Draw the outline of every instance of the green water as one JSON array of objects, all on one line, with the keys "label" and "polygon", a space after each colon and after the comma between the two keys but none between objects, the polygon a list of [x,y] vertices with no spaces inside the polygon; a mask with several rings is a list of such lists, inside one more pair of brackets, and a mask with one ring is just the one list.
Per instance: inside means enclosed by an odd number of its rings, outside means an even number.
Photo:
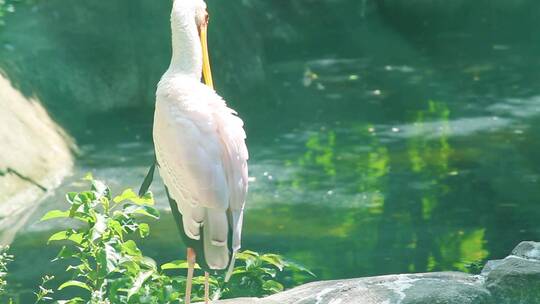
[{"label": "green water", "polygon": [[[482,261],[503,257],[521,240],[540,240],[539,136],[540,126],[540,41],[535,24],[538,4],[534,1],[477,3],[428,1],[423,5],[405,2],[344,0],[271,2],[262,0],[237,2],[209,1],[212,16],[211,43],[217,89],[244,118],[249,138],[251,183],[244,233],[244,248],[265,252],[277,252],[304,264],[318,275],[318,279],[334,279],[394,273],[451,270],[475,272]],[[45,211],[63,207],[62,193],[84,187],[78,180],[88,171],[110,183],[116,191],[139,185],[152,158],[151,130],[152,98],[156,82],[166,68],[169,55],[168,1],[64,1],[55,0],[20,6],[6,18],[6,26],[0,30],[0,67],[25,94],[39,96],[54,117],[75,137],[82,151],[75,172],[54,195],[46,200],[12,245],[18,260],[12,267],[14,279],[24,290],[34,287],[40,276],[58,266],[48,263],[57,248],[44,247],[48,234],[59,226],[35,223]],[[153,224],[153,235],[144,245],[146,254],[161,261],[181,258],[184,250],[174,228],[159,180],[153,187],[164,219]]]}]

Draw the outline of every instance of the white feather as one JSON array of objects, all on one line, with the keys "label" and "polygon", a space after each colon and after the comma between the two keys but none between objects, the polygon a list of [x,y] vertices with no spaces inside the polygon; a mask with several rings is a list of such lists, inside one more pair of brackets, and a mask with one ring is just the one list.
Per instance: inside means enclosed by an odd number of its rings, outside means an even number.
[{"label": "white feather", "polygon": [[178,209],[182,213],[184,229],[189,238],[200,240],[200,226],[204,227],[204,250],[207,264],[214,269],[224,269],[229,263],[229,251],[227,244],[229,227],[233,234],[233,252],[240,248],[242,219],[248,183],[247,168],[248,153],[245,144],[246,135],[243,129],[243,123],[216,93],[199,81],[185,75],[171,73],[164,76],[158,87],[154,128],[154,138],[156,153],[161,175],[169,190],[171,196],[178,204]]},{"label": "white feather", "polygon": [[[175,0],[171,16],[173,54],[170,67],[159,83],[156,95],[156,105],[154,125],[154,142],[160,174],[172,197],[177,203],[178,211],[182,214],[184,231],[188,237],[194,240],[200,240],[202,227],[204,243],[204,256],[209,267],[213,269],[224,269],[230,264],[229,256],[240,249],[243,213],[248,185],[248,172],[247,161],[249,157],[245,141],[246,135],[243,128],[243,122],[232,109],[228,108],[223,99],[200,81],[202,70],[202,52],[197,25],[205,19],[206,4],[201,0]],[[232,248],[228,247],[229,230],[232,232]]]}]

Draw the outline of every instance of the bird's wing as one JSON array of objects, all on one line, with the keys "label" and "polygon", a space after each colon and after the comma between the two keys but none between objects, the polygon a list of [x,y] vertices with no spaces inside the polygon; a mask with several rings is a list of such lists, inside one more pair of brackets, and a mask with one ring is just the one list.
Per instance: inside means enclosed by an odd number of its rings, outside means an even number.
[{"label": "bird's wing", "polygon": [[225,148],[224,153],[222,157],[228,183],[230,197],[229,199],[230,203],[229,208],[231,229],[233,234],[232,239],[232,248],[235,252],[239,250],[241,245],[241,238],[243,219],[243,214],[248,186],[248,168],[247,163],[249,155],[245,142],[246,136],[243,126],[243,121],[237,116],[235,112],[225,106],[224,105],[216,116],[216,120],[218,121],[220,137]]},{"label": "bird's wing", "polygon": [[[208,266],[214,269],[223,269],[229,262],[228,234],[230,228],[233,233],[233,251],[239,248],[243,206],[247,189],[247,150],[244,142],[245,136],[241,121],[212,90],[197,90],[191,89],[198,92],[196,102],[186,103],[170,102],[167,97],[157,98],[154,137],[157,157],[161,175],[182,214],[184,231],[189,238],[197,240],[201,239],[201,227],[203,227],[204,255]],[[181,98],[196,98],[184,94]],[[176,99],[181,95],[173,94]]]}]

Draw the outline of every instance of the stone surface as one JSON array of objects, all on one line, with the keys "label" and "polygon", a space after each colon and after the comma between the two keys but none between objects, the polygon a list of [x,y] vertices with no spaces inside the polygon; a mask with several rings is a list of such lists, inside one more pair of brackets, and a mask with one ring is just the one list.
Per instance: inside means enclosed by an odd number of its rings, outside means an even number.
[{"label": "stone surface", "polygon": [[422,303],[431,304],[483,304],[491,303],[489,293],[482,285],[483,281],[480,277],[454,272],[416,274],[404,275],[391,275],[378,277],[342,280],[314,282],[263,299],[249,298],[226,300],[217,303],[238,304],[286,304],[290,303],[301,304],[346,304],[350,303],[367,304],[418,304]]},{"label": "stone surface", "polygon": [[530,259],[540,260],[540,243],[532,242],[521,242],[512,252],[512,254],[516,256],[525,258]]},{"label": "stone surface", "polygon": [[465,304],[469,303],[480,304],[484,304],[491,303],[491,296],[488,290],[482,286],[483,281],[474,277],[466,276],[460,277],[457,273],[454,277],[438,278],[424,278],[418,281],[405,291],[406,296],[401,303],[406,304],[426,303],[435,304]]},{"label": "stone surface", "polygon": [[486,287],[491,293],[494,299],[494,303],[501,304],[535,304],[540,303],[540,262],[538,249],[540,248],[540,243],[530,242],[521,242],[513,251],[511,256],[486,266],[482,274],[486,277]]},{"label": "stone surface", "polygon": [[501,260],[489,261],[484,268],[481,275],[476,276],[457,272],[449,272],[418,274],[407,274],[343,280],[314,282],[262,299],[252,298],[235,299],[220,301],[213,303],[237,304],[410,304],[540,304],[540,243],[530,242],[522,242],[513,251],[511,256]]},{"label": "stone surface", "polygon": [[481,275],[486,276],[494,269],[499,265],[505,261],[503,260],[490,260],[492,261],[488,261],[484,267],[481,273]]},{"label": "stone surface", "polygon": [[73,163],[73,159],[70,150],[72,145],[66,135],[51,119],[39,101],[24,96],[11,86],[11,83],[0,74],[0,194],[0,245],[10,243],[16,232],[26,221],[36,207],[38,202],[52,189],[56,187],[65,176],[70,173]]},{"label": "stone surface", "polygon": [[482,285],[482,281],[478,277],[456,272],[445,272],[441,273],[414,274],[408,275],[393,275],[369,278],[311,283],[268,298],[278,303],[296,303],[300,304],[321,303],[360,303],[364,304],[423,303],[434,303],[461,304],[476,303],[480,304],[489,303],[489,293]]}]

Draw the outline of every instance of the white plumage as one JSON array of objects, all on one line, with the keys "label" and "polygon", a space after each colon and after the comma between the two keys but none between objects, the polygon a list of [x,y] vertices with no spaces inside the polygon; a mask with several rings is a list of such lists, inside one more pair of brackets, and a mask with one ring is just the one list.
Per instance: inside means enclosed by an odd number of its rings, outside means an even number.
[{"label": "white plumage", "polygon": [[205,22],[205,6],[203,0],[175,0],[171,19],[173,38],[173,57],[169,68],[160,81],[156,95],[156,106],[154,122],[154,141],[159,171],[171,197],[176,202],[178,210],[182,216],[182,224],[185,235],[192,240],[203,241],[205,263],[212,269],[224,269],[229,265],[231,253],[240,249],[243,213],[248,184],[247,151],[243,122],[215,91],[201,82],[201,75],[203,67],[203,51],[199,38],[201,22]]}]

